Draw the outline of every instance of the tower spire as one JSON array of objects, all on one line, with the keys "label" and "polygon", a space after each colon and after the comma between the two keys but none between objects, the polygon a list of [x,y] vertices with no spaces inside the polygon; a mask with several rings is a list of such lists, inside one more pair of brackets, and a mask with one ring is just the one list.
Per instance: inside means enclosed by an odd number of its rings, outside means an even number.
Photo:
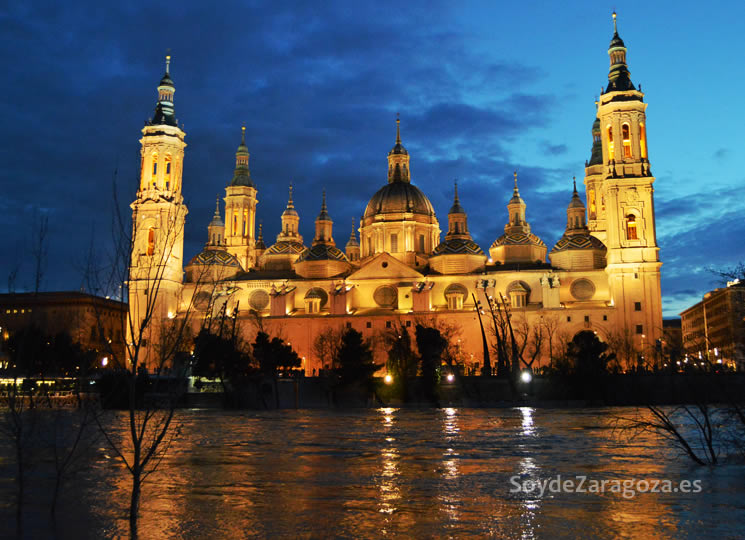
[{"label": "tower spire", "polygon": [[170,53],[166,55],[165,72],[157,88],[158,94],[158,98],[153,119],[148,123],[151,125],[164,125],[177,126],[173,98],[175,91],[175,86],[170,75],[170,64],[171,58]]},{"label": "tower spire", "polygon": [[326,199],[326,193],[325,188],[322,192],[322,205],[320,213],[317,219],[322,220],[330,220],[330,218],[327,210]]},{"label": "tower spire", "polygon": [[394,146],[388,154],[388,183],[399,182],[410,182],[409,159],[408,153],[401,141],[400,128],[400,116],[397,112],[396,125],[396,142]]},{"label": "tower spire", "polygon": [[617,25],[617,15],[615,11],[612,13],[614,33],[609,46],[608,53],[610,57],[609,83],[607,88],[604,92],[636,90],[630,79],[630,74],[626,62],[626,54],[627,50],[623,41],[618,34]]},{"label": "tower spire", "polygon": [[241,141],[236,152],[236,164],[233,178],[230,185],[233,186],[242,186],[255,187],[252,182],[249,169],[249,159],[250,155],[245,142],[245,124],[241,129]]}]

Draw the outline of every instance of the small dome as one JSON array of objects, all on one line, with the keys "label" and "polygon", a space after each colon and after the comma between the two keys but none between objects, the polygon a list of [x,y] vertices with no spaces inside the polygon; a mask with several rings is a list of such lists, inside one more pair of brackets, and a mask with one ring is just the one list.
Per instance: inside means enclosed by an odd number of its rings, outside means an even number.
[{"label": "small dome", "polygon": [[161,80],[159,84],[159,87],[167,86],[168,87],[175,88],[174,82],[173,81],[170,76],[170,72],[166,72]]},{"label": "small dome", "polygon": [[313,288],[309,290],[305,296],[305,299],[319,299],[323,300],[324,299],[323,295],[319,292],[318,288]]},{"label": "small dome", "polygon": [[506,233],[495,240],[491,247],[492,248],[505,245],[533,245],[543,247],[545,247],[545,243],[537,236],[531,233]]},{"label": "small dome", "polygon": [[337,248],[338,247],[322,244],[316,244],[310,248],[306,249],[297,260],[296,263],[307,261],[316,261],[331,260],[348,262],[347,258],[343,252]]},{"label": "small dome", "polygon": [[433,252],[433,256],[449,254],[456,254],[477,255],[484,256],[484,252],[478,244],[469,239],[457,238],[446,239],[438,245]]},{"label": "small dome", "polygon": [[351,247],[355,247],[359,248],[361,246],[360,245],[353,231],[346,245],[347,250]]},{"label": "small dome", "polygon": [[213,249],[205,249],[189,261],[188,266],[194,265],[217,266],[223,266],[241,269],[241,266],[236,257],[227,252],[228,251]]},{"label": "small dome", "polygon": [[393,148],[389,151],[388,155],[408,155],[408,153],[404,146],[399,142],[397,142]]},{"label": "small dome", "polygon": [[407,182],[393,182],[382,187],[370,200],[367,206],[363,217],[366,218],[379,214],[400,213],[409,212],[422,215],[430,216],[434,216],[434,210],[432,205],[428,198],[415,186]]},{"label": "small dome", "polygon": [[592,249],[606,251],[606,246],[597,238],[588,233],[577,233],[579,234],[563,235],[551,251],[551,253],[555,253],[570,250],[585,250]]},{"label": "small dome", "polygon": [[302,243],[290,241],[280,241],[271,246],[265,253],[265,255],[284,255],[289,254],[293,255],[300,254],[307,248]]},{"label": "small dome", "polygon": [[616,31],[613,36],[609,46],[610,49],[617,48],[625,48],[625,44]]},{"label": "small dome", "polygon": [[578,194],[575,187],[575,190],[573,194],[573,196],[568,207],[571,208],[580,208],[584,210],[585,206]]}]

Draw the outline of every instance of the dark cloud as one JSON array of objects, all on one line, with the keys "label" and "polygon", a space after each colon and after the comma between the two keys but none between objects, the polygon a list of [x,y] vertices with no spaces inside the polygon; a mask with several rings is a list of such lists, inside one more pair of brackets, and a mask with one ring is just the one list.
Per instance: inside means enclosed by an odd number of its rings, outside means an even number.
[{"label": "dark cloud", "polygon": [[[410,153],[413,181],[430,197],[445,231],[455,177],[474,237],[486,251],[507,220],[506,204],[512,194],[512,171],[517,170],[530,224],[550,249],[563,232],[573,176],[580,170],[591,142],[584,137],[578,153],[571,137],[553,139],[543,131],[570,109],[548,73],[541,68],[545,55],[517,62],[474,50],[467,34],[454,22],[457,8],[443,1],[416,6],[409,3],[294,2],[290,5],[234,1],[219,4],[162,2],[103,4],[90,1],[15,3],[5,8],[0,56],[5,84],[0,109],[6,129],[0,131],[2,197],[0,201],[0,222],[11,239],[3,243],[0,260],[0,289],[11,269],[21,262],[18,287],[31,284],[30,242],[34,215],[48,215],[50,226],[49,270],[44,284],[50,289],[78,289],[88,250],[109,245],[115,207],[127,219],[138,179],[140,129],[153,110],[165,50],[172,47],[177,115],[187,132],[183,192],[190,210],[187,222],[185,256],[190,257],[201,249],[216,200],[231,177],[241,124],[246,124],[252,176],[258,187],[258,220],[263,222],[267,244],[276,236],[290,181],[294,183],[302,233],[310,243],[322,189],[326,188],[337,241],[342,246],[373,193],[386,182],[386,153],[394,143],[395,112],[401,112],[403,141]],[[718,191],[703,203],[698,196],[664,195],[657,199],[658,231],[663,256],[663,291],[699,290],[686,283],[700,266],[742,260],[742,198],[736,191]],[[531,162],[524,149],[540,142],[540,159]],[[577,134],[588,135],[586,117],[578,121]],[[673,185],[682,179],[660,178],[657,185]],[[592,89],[569,88],[571,99]],[[715,158],[724,159],[727,149],[717,150]],[[606,64],[598,64],[598,76],[603,76]]]}]

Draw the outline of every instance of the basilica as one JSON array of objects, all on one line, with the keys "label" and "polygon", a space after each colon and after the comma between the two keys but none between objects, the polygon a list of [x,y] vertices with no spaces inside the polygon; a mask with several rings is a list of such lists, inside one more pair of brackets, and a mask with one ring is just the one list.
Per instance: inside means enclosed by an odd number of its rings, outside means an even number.
[{"label": "basilica", "polygon": [[656,240],[652,174],[648,157],[644,95],[632,82],[626,60],[627,48],[618,33],[614,14],[608,83],[596,104],[590,160],[585,161],[584,200],[576,186],[566,193],[566,229],[559,241],[550,248],[531,231],[526,202],[515,173],[512,195],[506,203],[504,232],[485,250],[473,241],[469,228],[467,210],[460,203],[456,184],[444,234],[429,198],[413,181],[410,155],[403,144],[399,119],[385,172],[381,169],[381,187],[372,194],[358,224],[343,246],[333,238],[332,202],[320,193],[313,239],[304,239],[299,232],[300,216],[294,205],[291,185],[286,207],[279,219],[282,231],[273,239],[265,239],[256,217],[260,184],[251,178],[245,128],[236,153],[235,170],[207,228],[207,244],[199,254],[183,254],[184,225],[187,213],[180,190],[186,136],[175,120],[174,87],[167,59],[166,72],[159,85],[155,114],[142,130],[140,184],[133,204],[133,235],[128,307],[136,329],[153,309],[152,332],[168,320],[190,317],[193,325],[222,313],[234,318],[249,340],[258,327],[289,342],[301,357],[306,376],[317,374],[330,363],[314,346],[317,336],[331,329],[355,328],[374,344],[377,362],[385,363],[386,351],[378,338],[389,329],[409,329],[420,323],[448,326],[457,361],[468,371],[477,370],[483,361],[483,342],[477,303],[486,304],[488,298],[503,298],[514,325],[533,350],[534,368],[550,363],[557,343],[583,331],[595,332],[602,340],[624,335],[642,357],[662,335],[659,249]]}]

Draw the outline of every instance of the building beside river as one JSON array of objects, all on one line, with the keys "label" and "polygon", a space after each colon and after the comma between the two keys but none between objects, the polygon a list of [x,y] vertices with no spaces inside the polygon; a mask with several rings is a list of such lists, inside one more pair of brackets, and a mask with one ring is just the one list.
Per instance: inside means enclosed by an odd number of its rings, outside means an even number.
[{"label": "building beside river", "polygon": [[[155,302],[155,317],[148,342],[156,343],[159,323],[196,312],[195,322],[224,313],[235,318],[247,334],[260,325],[289,342],[301,356],[308,376],[323,368],[329,361],[313,353],[315,336],[330,328],[354,327],[370,339],[392,328],[410,328],[422,321],[450,328],[459,362],[476,369],[482,360],[482,341],[475,302],[504,297],[517,332],[539,349],[537,366],[551,358],[546,344],[588,330],[602,337],[624,334],[641,353],[662,337],[659,249],[656,238],[652,174],[648,151],[645,95],[632,82],[626,59],[627,48],[618,33],[614,14],[608,83],[596,102],[597,114],[593,122],[577,119],[578,131],[591,124],[592,145],[579,188],[568,179],[565,199],[556,204],[566,205],[566,233],[551,247],[531,231],[530,194],[520,190],[520,179],[516,172],[501,200],[485,200],[480,208],[463,208],[454,184],[452,205],[445,221],[437,217],[423,184],[416,184],[416,157],[408,153],[398,118],[385,169],[381,159],[381,184],[361,211],[359,229],[333,234],[336,193],[307,194],[301,185],[290,186],[287,204],[281,216],[263,218],[281,220],[281,231],[275,239],[265,239],[256,224],[260,192],[285,180],[252,178],[249,165],[249,145],[244,131],[237,149],[234,171],[207,227],[205,248],[197,254],[183,254],[184,226],[187,210],[181,193],[186,133],[176,122],[169,58],[160,84],[154,117],[142,128],[140,182],[133,204],[132,278],[129,285],[130,315],[139,323]],[[467,214],[487,212],[505,223],[504,230],[487,249],[472,241]],[[317,197],[319,208],[312,240],[299,234],[300,217],[292,199],[299,195]],[[385,359],[385,350],[377,348],[378,361]]]}]

